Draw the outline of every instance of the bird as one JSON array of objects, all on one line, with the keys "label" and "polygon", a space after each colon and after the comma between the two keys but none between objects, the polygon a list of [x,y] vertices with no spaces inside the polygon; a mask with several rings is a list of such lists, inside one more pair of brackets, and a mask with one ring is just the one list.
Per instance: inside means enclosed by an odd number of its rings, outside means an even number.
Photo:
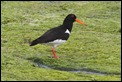
[{"label": "bird", "polygon": [[56,47],[66,42],[68,39],[70,35],[72,30],[73,24],[75,21],[79,23],[80,24],[87,25],[82,21],[81,21],[77,18],[75,14],[68,14],[64,20],[62,25],[60,25],[56,27],[50,29],[43,34],[39,37],[31,42],[30,45],[30,46],[34,46],[38,44],[44,44],[48,45],[52,47],[52,51],[51,49],[54,58],[57,58],[55,59],[59,58],[56,54],[55,49]]}]

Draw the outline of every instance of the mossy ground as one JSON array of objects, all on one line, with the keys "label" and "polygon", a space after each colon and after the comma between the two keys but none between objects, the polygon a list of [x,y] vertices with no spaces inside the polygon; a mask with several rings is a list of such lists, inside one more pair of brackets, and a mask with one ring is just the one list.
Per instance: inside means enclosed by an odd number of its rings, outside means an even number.
[{"label": "mossy ground", "polygon": [[[95,81],[111,81],[116,80],[121,81],[121,34],[120,30],[121,26],[121,2],[119,1],[65,1],[61,1],[63,2],[58,1],[54,2],[55,1],[34,1],[36,2],[30,1],[10,1],[12,2],[6,1],[2,1],[1,4],[1,81],[16,80],[21,80],[21,81],[25,80],[30,81],[30,80],[37,81],[35,80],[43,81],[47,81],[62,80],[66,81],[68,80]],[[35,39],[41,35],[46,31],[51,28],[55,27],[61,24],[66,16],[71,13],[74,13],[77,17],[79,19],[85,22],[88,26],[79,25],[78,23],[74,23],[73,27],[72,32],[68,41],[64,44],[56,48],[57,55],[60,57],[58,59],[51,58],[52,54],[51,51],[51,47],[43,45],[39,45],[32,47],[29,46],[29,42]],[[85,74],[84,72],[77,73],[70,72],[66,70],[78,70],[83,68],[107,73],[106,75]],[[47,66],[51,67],[51,69],[38,67],[36,64],[37,62],[41,63]]]}]

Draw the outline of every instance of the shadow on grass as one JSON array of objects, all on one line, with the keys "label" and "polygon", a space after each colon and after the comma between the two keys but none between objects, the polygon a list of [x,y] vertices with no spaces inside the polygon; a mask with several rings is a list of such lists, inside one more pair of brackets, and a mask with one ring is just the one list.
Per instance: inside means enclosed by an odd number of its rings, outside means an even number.
[{"label": "shadow on grass", "polygon": [[[75,68],[63,66],[62,68],[62,66],[58,66],[51,64],[52,65],[46,64],[45,63],[45,59],[34,57],[31,58],[26,58],[29,60],[33,62],[35,64],[33,66],[35,67],[44,68],[57,70],[70,72],[79,73],[91,74],[102,75],[114,74],[115,75],[119,75],[122,73],[114,73],[112,72],[113,73],[108,72],[104,72],[92,69],[88,68],[82,68],[84,67],[76,69]],[[51,58],[51,60],[56,60],[52,58]]]}]

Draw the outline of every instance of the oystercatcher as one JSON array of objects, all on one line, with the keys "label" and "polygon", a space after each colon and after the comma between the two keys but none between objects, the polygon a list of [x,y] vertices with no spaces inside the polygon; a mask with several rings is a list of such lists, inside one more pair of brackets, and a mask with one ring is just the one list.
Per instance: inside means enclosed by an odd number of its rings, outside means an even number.
[{"label": "oystercatcher", "polygon": [[55,52],[54,49],[59,45],[66,42],[68,39],[70,35],[72,28],[74,20],[75,21],[81,24],[84,24],[85,26],[85,23],[76,18],[77,17],[73,14],[68,14],[70,15],[67,15],[63,22],[63,24],[57,27],[51,29],[46,32],[41,36],[30,43],[30,46],[33,46],[37,44],[46,44],[52,46],[52,51],[54,58],[58,58],[58,57]]}]

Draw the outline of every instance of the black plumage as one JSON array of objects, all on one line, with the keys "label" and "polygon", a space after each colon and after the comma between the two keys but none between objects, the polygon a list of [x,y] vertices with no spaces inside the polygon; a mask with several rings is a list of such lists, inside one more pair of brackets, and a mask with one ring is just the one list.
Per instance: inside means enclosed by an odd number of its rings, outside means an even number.
[{"label": "black plumage", "polygon": [[46,43],[51,42],[57,39],[67,40],[69,38],[69,34],[64,32],[66,31],[66,28],[61,28],[64,26],[60,25],[62,26],[59,26],[55,28],[53,28],[44,33],[43,35],[31,42],[30,46],[34,46],[34,45],[42,43]]},{"label": "black plumage", "polygon": [[71,32],[73,24],[74,20],[75,22],[76,16],[73,14],[69,14],[64,20],[63,24],[57,27],[51,29],[44,33],[43,35],[31,42],[30,46],[33,46],[37,44],[46,43],[51,42],[57,39],[67,40],[69,38],[69,34],[64,32],[68,29],[70,32]]}]

